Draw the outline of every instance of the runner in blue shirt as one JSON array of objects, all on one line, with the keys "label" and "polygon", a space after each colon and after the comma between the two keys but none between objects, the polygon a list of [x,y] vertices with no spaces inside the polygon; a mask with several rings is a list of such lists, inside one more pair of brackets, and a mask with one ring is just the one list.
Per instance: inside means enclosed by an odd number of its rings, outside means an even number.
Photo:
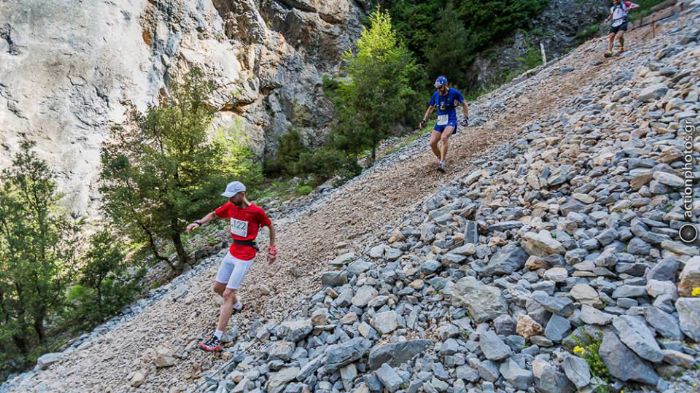
[{"label": "runner in blue shirt", "polygon": [[[430,146],[437,159],[438,171],[445,172],[445,162],[448,150],[448,140],[451,135],[457,132],[457,117],[456,108],[458,103],[462,105],[464,117],[460,124],[465,127],[468,125],[468,106],[462,94],[459,90],[447,87],[447,78],[443,76],[439,76],[436,80],[434,85],[436,89],[431,98],[429,105],[422,121],[419,127],[422,129],[434,108],[437,108],[437,121],[430,138]],[[440,140],[442,142],[440,148],[437,147]]]}]

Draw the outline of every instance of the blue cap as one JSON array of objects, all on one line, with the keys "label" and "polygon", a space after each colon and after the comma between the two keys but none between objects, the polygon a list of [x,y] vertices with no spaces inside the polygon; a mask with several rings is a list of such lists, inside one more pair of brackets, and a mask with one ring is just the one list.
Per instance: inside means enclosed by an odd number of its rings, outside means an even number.
[{"label": "blue cap", "polygon": [[448,83],[446,76],[439,76],[436,80],[434,84],[435,88],[438,88]]}]

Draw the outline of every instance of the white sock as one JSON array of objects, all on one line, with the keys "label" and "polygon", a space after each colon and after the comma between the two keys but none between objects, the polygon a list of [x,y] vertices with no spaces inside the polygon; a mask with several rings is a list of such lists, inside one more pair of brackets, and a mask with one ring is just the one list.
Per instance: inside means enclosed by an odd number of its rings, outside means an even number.
[{"label": "white sock", "polygon": [[217,339],[221,340],[222,337],[224,332],[220,330],[216,329],[218,330],[215,330],[214,335]]},{"label": "white sock", "polygon": [[241,310],[243,306],[243,304],[239,301],[241,300],[237,300],[237,302],[233,305],[233,309],[237,310]]}]

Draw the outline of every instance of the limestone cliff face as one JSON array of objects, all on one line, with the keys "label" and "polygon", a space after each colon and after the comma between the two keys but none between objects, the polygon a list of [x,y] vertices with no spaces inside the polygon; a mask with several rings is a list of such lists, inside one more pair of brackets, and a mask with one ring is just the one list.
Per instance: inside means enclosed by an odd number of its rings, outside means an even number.
[{"label": "limestone cliff face", "polygon": [[[4,0],[0,5],[0,167],[8,166],[22,136],[36,141],[41,158],[47,159],[59,176],[61,188],[74,211],[85,212],[97,196],[94,190],[99,164],[99,149],[111,125],[125,121],[125,107],[131,103],[143,110],[166,92],[167,82],[196,65],[217,82],[219,89],[213,103],[219,110],[216,125],[229,125],[239,120],[258,153],[274,148],[276,139],[294,121],[307,133],[321,133],[332,117],[332,106],[322,97],[322,73],[337,71],[341,53],[350,47],[360,32],[360,19],[366,11],[364,2],[345,0]],[[294,119],[303,113],[304,120]]]}]

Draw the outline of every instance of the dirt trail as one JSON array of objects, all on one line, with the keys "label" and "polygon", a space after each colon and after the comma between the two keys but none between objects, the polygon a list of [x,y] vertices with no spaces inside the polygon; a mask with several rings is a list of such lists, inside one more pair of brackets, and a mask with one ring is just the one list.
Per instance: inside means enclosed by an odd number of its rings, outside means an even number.
[{"label": "dirt trail", "polygon": [[[583,45],[557,63],[546,68],[537,76],[507,86],[480,99],[474,106],[487,120],[483,125],[462,129],[452,138],[448,163],[449,171],[445,176],[434,171],[435,159],[426,146],[420,153],[403,160],[395,159],[337,191],[333,197],[310,212],[278,226],[278,247],[280,258],[276,264],[269,266],[261,255],[246,279],[242,293],[243,300],[251,306],[245,314],[233,318],[244,333],[249,322],[261,317],[277,321],[298,305],[300,297],[318,290],[319,276],[326,268],[325,263],[337,255],[340,243],[347,243],[347,248],[361,254],[368,239],[386,233],[386,225],[398,224],[403,214],[447,183],[469,174],[471,162],[492,147],[513,140],[524,126],[534,119],[558,111],[558,104],[577,95],[582,88],[607,72],[619,57],[599,62],[593,61],[602,53],[605,43],[601,38]],[[218,302],[210,288],[216,266],[189,281],[187,293],[175,302],[170,295],[150,306],[130,321],[107,333],[93,343],[68,355],[65,360],[23,382],[17,391],[81,392],[170,391],[186,390],[208,371],[224,362],[225,358],[193,349],[198,339],[213,328],[218,312]],[[162,345],[169,346],[178,353],[187,352],[187,356],[172,367],[156,370],[148,375],[145,383],[138,389],[131,388],[127,381],[128,373],[150,366],[154,348]],[[630,51],[625,57],[646,56],[641,36],[648,31],[632,31],[627,38]],[[501,100],[506,104],[503,109],[489,108],[490,103]],[[555,71],[566,66],[574,67],[566,72]],[[418,143],[425,144],[425,137]]]}]

